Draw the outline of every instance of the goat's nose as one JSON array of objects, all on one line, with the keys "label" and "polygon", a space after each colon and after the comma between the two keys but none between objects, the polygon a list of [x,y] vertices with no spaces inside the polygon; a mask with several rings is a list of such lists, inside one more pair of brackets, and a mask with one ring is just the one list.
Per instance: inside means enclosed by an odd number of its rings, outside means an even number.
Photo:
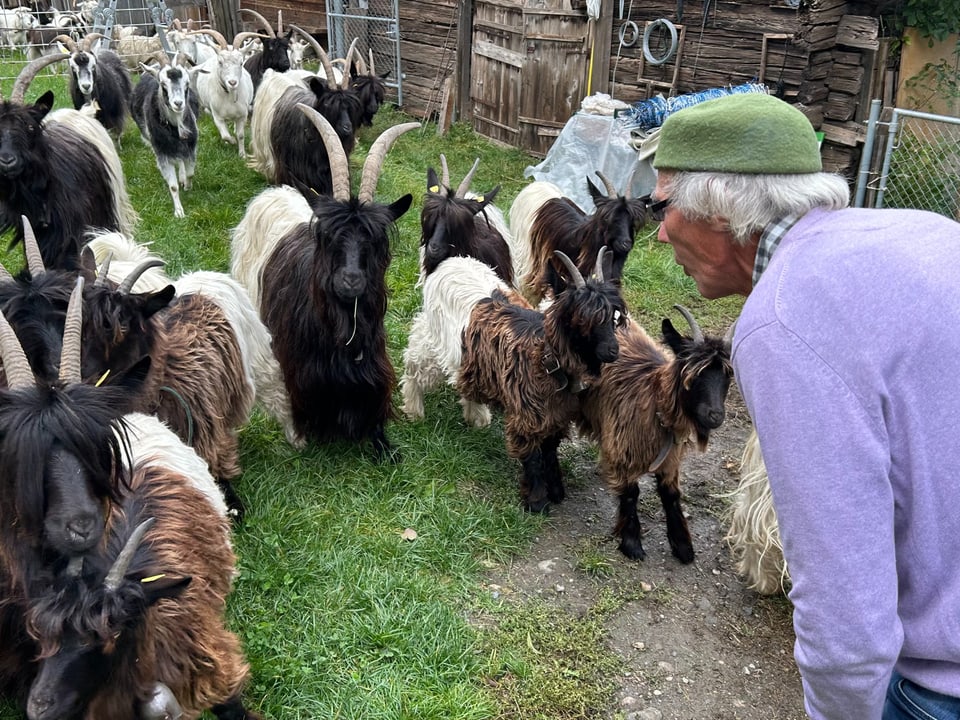
[{"label": "goat's nose", "polygon": [[0,166],[5,167],[13,167],[16,163],[16,156],[11,153],[0,153]]},{"label": "goat's nose", "polygon": [[54,703],[52,695],[38,696],[31,695],[28,701],[27,713],[30,718],[44,718],[53,706]]},{"label": "goat's nose", "polygon": [[236,87],[238,83],[236,79],[229,79],[227,85],[232,88]]},{"label": "goat's nose", "polygon": [[66,526],[68,531],[73,538],[78,541],[85,541],[91,536],[96,526],[96,519],[91,515],[86,515],[74,518],[67,522]]},{"label": "goat's nose", "polygon": [[708,426],[711,428],[717,428],[722,424],[725,418],[725,408],[711,409],[707,414]]}]

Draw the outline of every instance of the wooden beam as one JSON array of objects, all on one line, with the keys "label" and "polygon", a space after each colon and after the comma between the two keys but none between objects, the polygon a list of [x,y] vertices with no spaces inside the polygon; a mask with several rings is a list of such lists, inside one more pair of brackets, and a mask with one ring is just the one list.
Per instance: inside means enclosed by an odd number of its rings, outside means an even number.
[{"label": "wooden beam", "polygon": [[469,121],[472,113],[472,108],[470,96],[472,45],[473,0],[463,0],[459,5],[457,40],[457,66],[454,85],[458,89],[455,111],[456,117],[462,121]]}]

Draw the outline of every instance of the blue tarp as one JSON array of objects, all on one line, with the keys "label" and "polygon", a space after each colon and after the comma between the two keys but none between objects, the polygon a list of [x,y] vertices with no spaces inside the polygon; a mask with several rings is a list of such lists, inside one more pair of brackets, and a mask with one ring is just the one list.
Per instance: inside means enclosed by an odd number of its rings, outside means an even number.
[{"label": "blue tarp", "polygon": [[747,84],[725,88],[713,88],[695,93],[691,93],[675,97],[665,98],[659,95],[652,98],[634,103],[629,109],[618,112],[617,117],[621,122],[630,127],[647,130],[661,126],[669,115],[681,109],[712,99],[728,95],[757,92],[766,94],[768,90],[765,85],[757,83],[747,83]]}]

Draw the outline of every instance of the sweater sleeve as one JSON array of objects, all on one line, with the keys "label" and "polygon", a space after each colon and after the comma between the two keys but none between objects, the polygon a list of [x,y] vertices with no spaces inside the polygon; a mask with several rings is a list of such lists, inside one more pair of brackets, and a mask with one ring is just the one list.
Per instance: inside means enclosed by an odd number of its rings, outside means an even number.
[{"label": "sweater sleeve", "polygon": [[885,426],[878,410],[871,413],[834,368],[798,335],[777,322],[769,322],[738,338],[734,359],[738,381],[757,430],[771,487],[792,584],[790,599],[794,605],[795,655],[802,677],[807,712],[814,719],[880,718],[889,679],[904,638],[897,610],[898,593],[894,539],[894,495],[890,480],[890,451]]}]

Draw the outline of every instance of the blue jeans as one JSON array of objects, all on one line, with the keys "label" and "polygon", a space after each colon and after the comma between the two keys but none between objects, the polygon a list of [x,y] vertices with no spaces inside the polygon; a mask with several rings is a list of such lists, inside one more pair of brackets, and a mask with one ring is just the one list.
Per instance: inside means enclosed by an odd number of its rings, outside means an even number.
[{"label": "blue jeans", "polygon": [[882,720],[960,720],[960,698],[943,695],[918,685],[903,677],[895,670],[888,688]]}]

